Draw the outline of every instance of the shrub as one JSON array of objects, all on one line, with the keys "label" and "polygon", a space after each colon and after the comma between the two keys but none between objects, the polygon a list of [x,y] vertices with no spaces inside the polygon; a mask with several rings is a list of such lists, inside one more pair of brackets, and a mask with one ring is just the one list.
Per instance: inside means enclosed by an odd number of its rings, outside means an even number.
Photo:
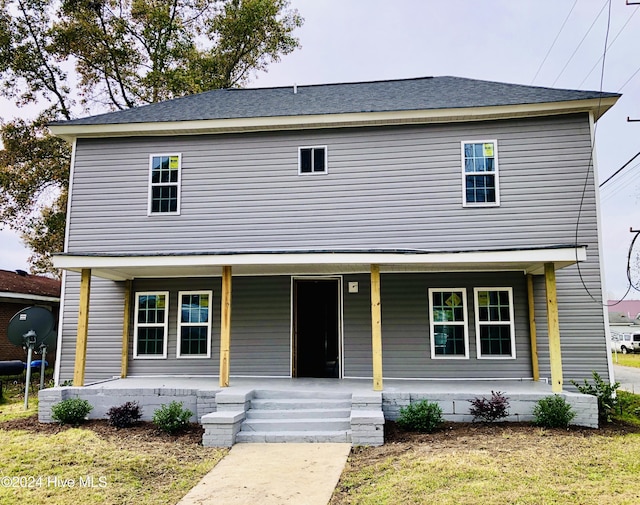
[{"label": "shrub", "polygon": [[141,418],[142,414],[140,406],[137,402],[127,402],[123,404],[124,405],[111,407],[107,412],[109,425],[119,428],[125,428],[130,426]]},{"label": "shrub", "polygon": [[174,401],[167,405],[164,404],[154,412],[153,419],[153,423],[161,430],[171,434],[179,431],[183,429],[189,424],[189,420],[193,413],[187,409],[183,409],[183,403]]},{"label": "shrub", "polygon": [[61,424],[66,424],[77,425],[84,421],[89,413],[93,408],[86,399],[75,398],[71,398],[62,401],[52,406],[52,419],[59,422]]},{"label": "shrub", "polygon": [[478,397],[468,401],[471,403],[470,412],[473,416],[473,421],[480,420],[487,422],[493,422],[505,418],[509,415],[509,399],[503,393],[492,391],[492,395],[490,399],[483,397]]},{"label": "shrub", "polygon": [[400,411],[400,416],[397,422],[401,428],[410,431],[415,431],[427,433],[431,433],[441,426],[443,422],[442,414],[442,410],[437,403],[431,403],[425,400],[403,407]]},{"label": "shrub", "polygon": [[539,426],[551,428],[567,428],[569,424],[576,414],[564,398],[558,395],[552,395],[541,399],[536,404],[533,410],[533,414],[535,418],[534,423]]},{"label": "shrub", "polygon": [[620,386],[619,381],[612,384],[604,381],[597,372],[593,371],[592,376],[594,381],[593,385],[588,383],[585,378],[583,386],[573,380],[571,382],[581,393],[591,395],[597,397],[599,420],[610,423],[612,414],[618,402],[616,391]]}]

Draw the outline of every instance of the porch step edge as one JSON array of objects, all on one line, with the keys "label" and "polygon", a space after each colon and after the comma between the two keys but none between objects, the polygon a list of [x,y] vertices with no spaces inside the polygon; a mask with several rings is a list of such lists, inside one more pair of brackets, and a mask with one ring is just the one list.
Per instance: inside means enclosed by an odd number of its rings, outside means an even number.
[{"label": "porch step edge", "polygon": [[265,431],[245,432],[241,431],[236,436],[236,443],[351,443],[351,430],[341,430],[339,431],[308,431],[304,432],[290,431],[279,431],[269,432]]}]

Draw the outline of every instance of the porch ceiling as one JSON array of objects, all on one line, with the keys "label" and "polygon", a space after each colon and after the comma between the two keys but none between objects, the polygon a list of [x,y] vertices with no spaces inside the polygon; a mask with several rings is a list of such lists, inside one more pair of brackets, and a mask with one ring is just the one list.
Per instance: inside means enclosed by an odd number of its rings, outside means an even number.
[{"label": "porch ceiling", "polygon": [[430,272],[520,271],[528,274],[539,275],[544,273],[544,263],[553,263],[556,270],[586,260],[586,247],[566,245],[537,248],[479,251],[442,252],[404,251],[324,252],[267,252],[235,253],[145,254],[110,255],[102,254],[62,254],[54,256],[54,267],[78,273],[84,269],[91,269],[93,276],[120,281],[137,278],[198,277],[221,276],[223,266],[232,266],[234,276],[279,275],[304,275],[369,273],[371,264],[379,264],[381,273]]}]

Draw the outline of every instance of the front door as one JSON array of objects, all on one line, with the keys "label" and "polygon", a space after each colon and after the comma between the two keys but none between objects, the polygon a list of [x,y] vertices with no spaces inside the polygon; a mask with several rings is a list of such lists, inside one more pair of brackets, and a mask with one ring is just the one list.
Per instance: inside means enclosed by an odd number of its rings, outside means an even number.
[{"label": "front door", "polygon": [[339,316],[339,296],[340,280],[335,278],[325,279],[294,279],[293,346],[293,377],[338,378],[340,373]]}]

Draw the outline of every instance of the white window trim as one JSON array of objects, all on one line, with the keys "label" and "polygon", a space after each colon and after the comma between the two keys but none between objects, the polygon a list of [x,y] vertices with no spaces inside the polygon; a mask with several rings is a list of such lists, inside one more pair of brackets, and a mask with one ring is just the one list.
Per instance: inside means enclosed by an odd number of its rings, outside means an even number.
[{"label": "white window trim", "polygon": [[[431,359],[456,360],[469,359],[469,337],[468,328],[467,305],[467,292],[466,288],[428,288],[429,308],[430,332],[430,341]],[[433,316],[433,293],[439,293],[441,292],[461,292],[463,301],[463,321],[457,321],[445,322],[448,324],[458,326],[463,326],[464,330],[464,335],[465,355],[436,355],[435,350],[435,336],[434,325],[444,323],[434,321]]]},{"label": "white window trim", "polygon": [[[211,357],[211,337],[212,331],[211,323],[213,295],[213,291],[201,290],[195,291],[178,291],[178,298],[177,321],[177,332],[176,336],[177,340],[176,358],[183,359],[207,359]],[[208,295],[209,299],[207,323],[207,347],[206,354],[192,355],[183,355],[181,351],[181,331],[182,327],[198,327],[205,326],[201,323],[185,323],[181,321],[182,301],[182,295]]]},{"label": "white window trim", "polygon": [[[170,300],[168,291],[151,291],[147,292],[135,292],[135,298],[134,321],[134,332],[133,355],[134,359],[149,359],[154,360],[167,358],[168,330],[168,321]],[[138,323],[139,300],[141,296],[148,296],[151,295],[165,295],[164,319],[164,323]],[[163,351],[163,355],[151,355],[145,354],[139,355],[137,350],[138,338],[138,329],[141,327],[162,327],[164,330]]]},{"label": "white window trim", "polygon": [[[513,288],[509,287],[476,287],[474,290],[475,327],[476,335],[476,339],[477,359],[503,360],[511,360],[516,359],[515,334],[514,309],[513,296]],[[478,293],[481,291],[507,291],[509,299],[509,312],[510,322],[495,321],[487,322],[481,322],[479,319],[479,310]],[[491,355],[482,355],[480,335],[480,328],[482,324],[489,325],[499,325],[510,326],[511,346],[512,354],[507,356]]]},{"label": "white window trim", "polygon": [[[328,149],[327,145],[313,145],[309,146],[302,146],[298,147],[298,175],[308,176],[311,175],[324,175],[328,174]],[[304,149],[324,149],[325,154],[324,159],[324,171],[320,172],[313,171],[309,172],[301,172],[301,151]],[[312,164],[313,162],[313,155],[312,157]]]},{"label": "white window trim", "polygon": [[[499,166],[498,153],[498,143],[497,139],[481,139],[479,140],[467,140],[461,141],[461,158],[462,180],[462,207],[496,207],[500,206]],[[479,143],[494,143],[494,172],[484,172],[488,174],[494,173],[495,177],[495,183],[496,201],[484,203],[482,202],[466,202],[466,175],[468,174],[465,170],[465,144],[476,144]]]},{"label": "white window trim", "polygon": [[[172,215],[180,215],[181,209],[181,185],[182,163],[182,153],[155,153],[149,155],[148,192],[148,204],[147,215],[150,217]],[[178,179],[176,183],[152,183],[153,161],[153,157],[172,157],[177,155],[178,159]],[[152,188],[156,186],[171,186],[173,185],[177,185],[177,204],[175,212],[152,212]]]}]

